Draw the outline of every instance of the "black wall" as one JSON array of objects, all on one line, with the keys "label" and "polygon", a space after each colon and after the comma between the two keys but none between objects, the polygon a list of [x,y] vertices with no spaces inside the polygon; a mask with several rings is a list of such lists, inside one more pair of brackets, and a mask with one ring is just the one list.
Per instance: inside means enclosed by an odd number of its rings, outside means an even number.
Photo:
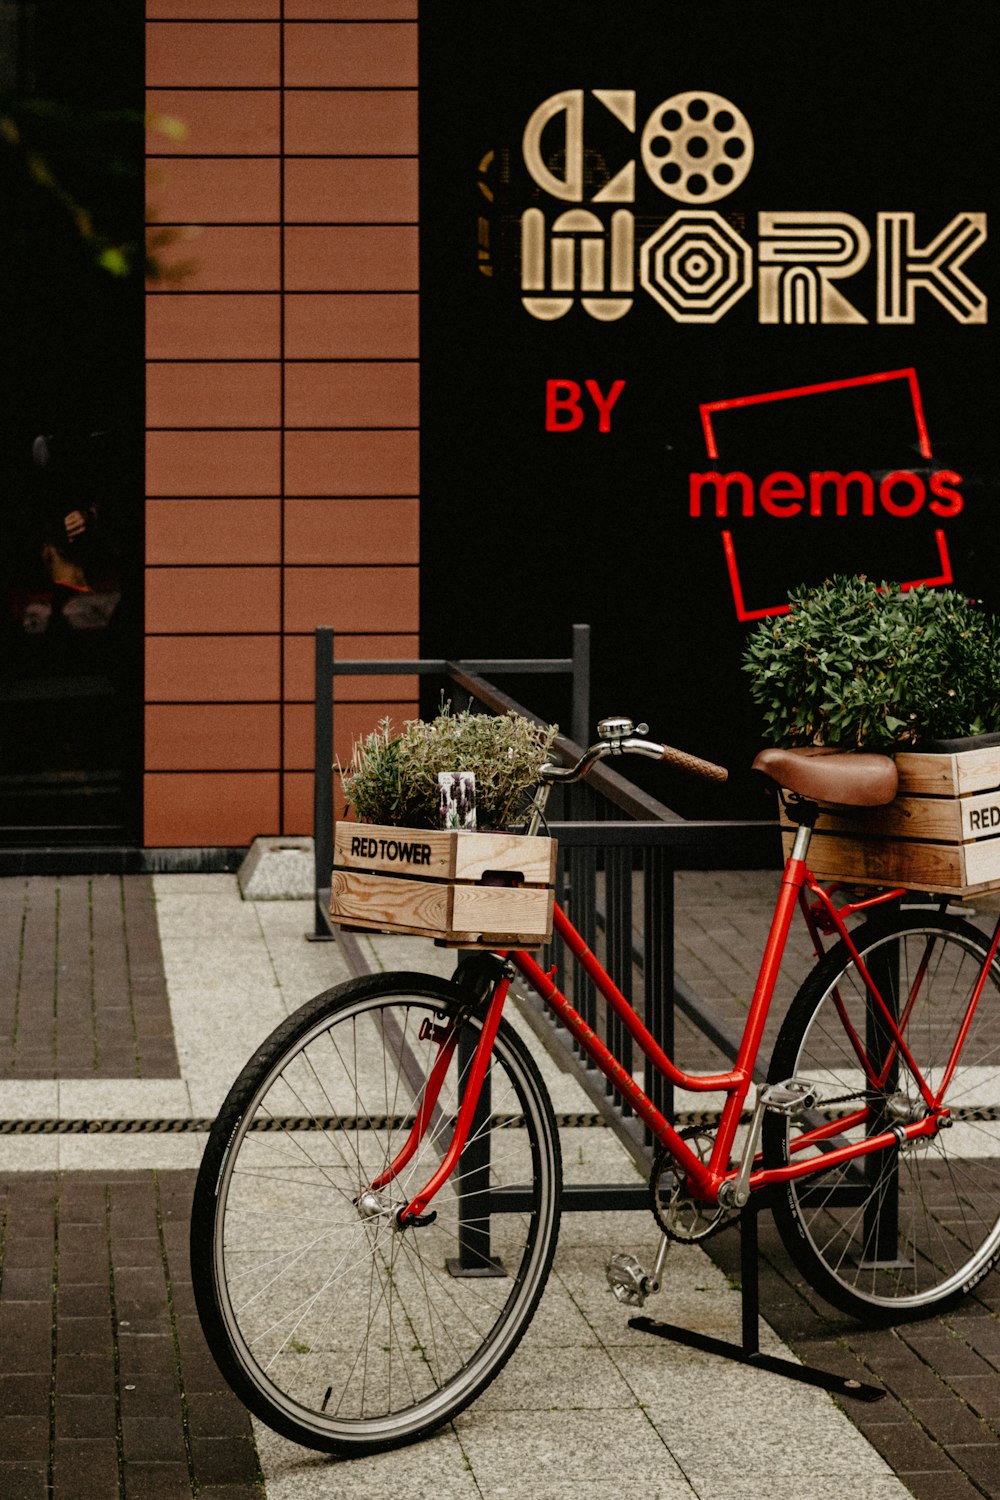
[{"label": "black wall", "polygon": [[[738,664],[752,620],[739,619],[721,534],[729,531],[748,613],[782,603],[788,589],[842,571],[907,582],[943,576],[945,555],[956,586],[997,604],[997,342],[990,322],[961,322],[929,292],[917,289],[913,324],[878,322],[876,215],[914,212],[916,246],[925,247],[959,215],[984,213],[994,235],[997,43],[993,0],[935,9],[885,3],[731,5],[508,3],[487,7],[432,0],[421,8],[422,333],[422,626],[424,654],[564,655],[575,620],[594,627],[594,714],[625,711],[648,720],[654,735],[730,765],[736,773],[729,793],[705,792],[639,769],[635,775],[688,814],[767,816],[770,810],[744,773],[761,731]],[[601,324],[578,305],[551,323],[532,318],[521,305],[519,218],[534,205],[551,221],[571,205],[540,191],[523,164],[521,136],[533,110],[555,92],[585,89],[585,208],[607,220],[618,205],[634,212],[637,274],[631,312]],[[869,261],[850,278],[831,283],[867,322],[790,325],[759,322],[759,213],[848,213],[871,234]],[[771,472],[865,471],[877,486],[891,471],[912,471],[924,487],[944,469],[959,475],[962,506],[922,507],[910,516],[875,514],[765,515],[690,515],[689,474],[715,469],[746,472],[755,487]],[[742,111],[753,133],[754,163],[739,187],[714,202],[686,204],[651,183],[638,157],[642,124],[660,102],[693,89],[720,96]],[[639,246],[673,215],[690,207],[713,209],[753,250],[753,287],[715,323],[679,323],[638,283]],[[546,382],[592,380],[604,391],[625,380],[604,434],[587,395],[576,431],[546,431]],[[718,461],[707,458],[700,404],[915,370],[913,379],[878,380],[715,414]],[[989,237],[959,268],[974,284],[971,302],[994,289],[997,241]],[[631,156],[637,160],[635,203],[594,205],[590,196]],[[631,135],[589,91],[635,89],[638,127]],[[550,171],[565,172],[560,126],[554,120],[541,140]],[[915,492],[904,484],[890,492],[902,509]],[[927,440],[922,446],[914,393],[921,400]]]}]

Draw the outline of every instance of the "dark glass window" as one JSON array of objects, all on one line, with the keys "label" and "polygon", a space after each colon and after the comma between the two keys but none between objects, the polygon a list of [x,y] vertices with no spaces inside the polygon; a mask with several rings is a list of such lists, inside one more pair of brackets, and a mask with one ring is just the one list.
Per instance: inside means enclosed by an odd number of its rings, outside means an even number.
[{"label": "dark glass window", "polygon": [[3,0],[0,4],[0,185],[5,209],[0,224],[0,346],[5,390],[0,428],[0,631],[0,842],[133,842],[139,835],[138,792],[141,771],[143,292],[143,8],[127,0]]}]

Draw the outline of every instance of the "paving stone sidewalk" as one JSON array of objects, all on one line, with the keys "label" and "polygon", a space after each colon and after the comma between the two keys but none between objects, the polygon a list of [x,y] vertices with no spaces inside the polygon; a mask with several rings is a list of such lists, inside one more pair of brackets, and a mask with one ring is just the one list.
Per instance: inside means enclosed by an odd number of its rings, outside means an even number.
[{"label": "paving stone sidewalk", "polygon": [[[848,1492],[876,1500],[906,1500],[907,1494],[953,1500],[1000,1493],[1000,1281],[993,1277],[950,1319],[870,1334],[840,1320],[799,1284],[765,1221],[761,1226],[763,1347],[887,1384],[887,1401],[843,1411],[823,1392],[634,1333],[604,1285],[607,1253],[626,1248],[651,1261],[657,1234],[646,1214],[566,1214],[554,1269],[536,1320],[507,1370],[473,1407],[438,1435],[401,1453],[338,1462],[293,1446],[251,1420],[220,1379],[201,1337],[191,1293],[187,1254],[188,1205],[205,1134],[188,1126],[210,1118],[252,1047],[288,1010],[347,974],[335,945],[308,944],[309,902],[242,902],[230,876],[160,876],[140,890],[137,877],[94,879],[85,900],[91,913],[121,912],[119,959],[104,916],[59,925],[59,962],[53,970],[54,914],[84,909],[83,892],[65,882],[0,881],[0,912],[21,911],[23,942],[4,952],[0,1003],[21,974],[91,966],[91,1036],[99,1036],[103,1005],[130,1017],[137,997],[128,993],[134,953],[143,1004],[169,995],[169,1051],[135,1025],[119,1078],[69,1071],[74,1052],[60,1044],[59,982],[41,987],[56,1016],[32,1078],[0,1022],[0,1055],[13,1065],[0,1070],[0,1495],[5,1500],[339,1500],[425,1494],[443,1500],[643,1494],[666,1500],[838,1500]],[[766,905],[768,877],[696,877],[682,880],[681,962],[705,964],[714,910],[719,923],[717,984],[736,1013],[756,936],[753,901]],[[672,1251],[664,1297],[646,1311],[727,1338],[739,1337],[735,1235],[716,1240],[713,1261],[697,1248]],[[632,1166],[608,1129],[565,1130],[562,1143],[569,1181],[634,1181]],[[391,968],[442,965],[441,950],[380,938],[371,959]],[[141,913],[131,940],[132,912],[154,895],[162,958],[158,979]],[[544,1060],[557,1111],[571,1111],[580,1099],[574,1080]],[[738,925],[728,923],[735,896],[743,903]]]}]

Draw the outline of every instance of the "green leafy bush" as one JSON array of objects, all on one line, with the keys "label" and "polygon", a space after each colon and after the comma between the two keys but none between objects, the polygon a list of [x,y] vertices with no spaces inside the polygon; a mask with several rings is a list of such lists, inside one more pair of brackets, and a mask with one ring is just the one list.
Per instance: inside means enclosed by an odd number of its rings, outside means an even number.
[{"label": "green leafy bush", "polygon": [[862,577],[837,576],[817,587],[790,592],[790,614],[764,619],[750,636],[743,662],[754,701],[762,707],[766,739],[785,746],[818,745],[843,748],[891,749],[929,739],[957,738],[1000,729],[1000,635],[991,616],[956,590],[919,587],[906,590],[891,582],[878,585]]},{"label": "green leafy bush", "polygon": [[557,732],[557,726],[540,727],[512,711],[500,716],[451,711],[447,703],[433,721],[409,720],[398,735],[387,718],[381,721],[377,729],[354,744],[350,767],[343,771],[343,790],[359,821],[422,828],[437,827],[439,802],[438,772],[469,771],[475,773],[478,826],[503,830],[517,824]]}]

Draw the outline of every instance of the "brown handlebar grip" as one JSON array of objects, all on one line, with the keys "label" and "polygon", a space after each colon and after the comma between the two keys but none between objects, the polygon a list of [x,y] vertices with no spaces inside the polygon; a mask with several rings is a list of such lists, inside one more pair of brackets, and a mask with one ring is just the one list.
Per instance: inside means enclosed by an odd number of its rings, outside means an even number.
[{"label": "brown handlebar grip", "polygon": [[729,773],[727,769],[667,745],[662,745],[662,758],[683,771],[719,782],[727,782]]}]

